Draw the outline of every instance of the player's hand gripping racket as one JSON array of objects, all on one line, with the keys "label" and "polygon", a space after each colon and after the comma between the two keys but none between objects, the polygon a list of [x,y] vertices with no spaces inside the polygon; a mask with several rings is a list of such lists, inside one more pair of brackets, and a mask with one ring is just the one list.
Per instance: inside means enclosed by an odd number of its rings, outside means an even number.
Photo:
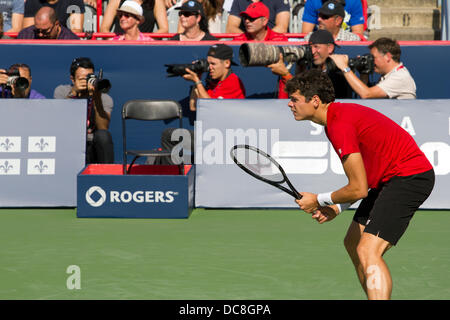
[{"label": "player's hand gripping racket", "polygon": [[[302,197],[297,191],[289,180],[280,164],[274,159],[271,156],[255,147],[247,145],[234,145],[230,151],[231,158],[244,171],[257,179],[276,187],[297,199],[301,199]],[[286,183],[290,189],[286,188],[281,184]]]}]

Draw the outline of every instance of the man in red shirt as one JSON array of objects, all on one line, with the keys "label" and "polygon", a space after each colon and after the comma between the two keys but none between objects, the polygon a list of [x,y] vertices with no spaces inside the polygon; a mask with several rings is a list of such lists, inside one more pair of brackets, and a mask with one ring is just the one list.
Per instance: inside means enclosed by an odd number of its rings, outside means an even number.
[{"label": "man in red shirt", "polygon": [[296,76],[287,82],[286,87],[290,100],[289,105],[296,121],[309,120],[324,126],[326,134],[342,162],[348,181],[347,185],[335,191],[317,194],[301,192],[302,199],[296,201],[301,209],[309,213],[320,223],[330,221],[351,204],[363,198],[355,214],[344,241],[345,246],[351,258],[362,286],[369,299],[389,299],[392,291],[392,278],[383,257],[384,253],[401,238],[415,212],[431,193],[434,185],[434,172],[432,166],[409,133],[384,115],[370,108],[351,103],[336,103],[332,84],[328,76],[318,70],[310,70]]},{"label": "man in red shirt", "polygon": [[233,39],[235,41],[288,41],[288,38],[284,34],[273,31],[268,26],[269,17],[270,13],[268,7],[261,2],[253,2],[247,7],[245,11],[241,12],[240,15],[244,22],[245,29],[246,31]]},{"label": "man in red shirt", "polygon": [[184,79],[194,82],[195,86],[191,92],[190,105],[191,111],[195,111],[197,98],[231,99],[240,99],[245,98],[245,89],[243,84],[237,75],[232,72],[231,65],[238,65],[233,60],[233,52],[232,48],[224,44],[215,44],[209,48],[207,59],[209,66],[209,75],[206,86],[204,86],[201,80],[201,74],[198,74],[187,68],[184,70],[188,73],[182,76]]},{"label": "man in red shirt", "polygon": [[[245,99],[245,88],[241,80],[231,69],[231,65],[237,65],[233,60],[233,52],[232,48],[224,44],[215,44],[209,48],[207,59],[209,66],[209,72],[206,87],[201,80],[202,74],[198,74],[187,68],[185,70],[187,74],[183,75],[183,79],[194,82],[194,86],[191,92],[189,104],[191,111],[196,111],[196,103],[198,98],[205,99]],[[161,144],[164,149],[169,150],[175,150],[176,145],[183,142],[183,150],[186,155],[190,149],[191,158],[187,160],[185,156],[184,164],[190,160],[193,164],[194,154],[194,132],[191,130],[177,130],[173,128],[168,128],[163,131],[161,139]],[[163,164],[180,164],[172,159],[161,159]],[[178,153],[173,159],[180,159]]]}]

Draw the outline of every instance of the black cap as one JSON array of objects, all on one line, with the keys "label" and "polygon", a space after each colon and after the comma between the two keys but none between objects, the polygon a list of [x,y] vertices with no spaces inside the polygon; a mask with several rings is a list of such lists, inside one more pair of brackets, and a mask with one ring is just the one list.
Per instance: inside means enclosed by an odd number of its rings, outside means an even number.
[{"label": "black cap", "polygon": [[309,44],[333,44],[338,47],[339,47],[335,42],[333,37],[331,33],[329,31],[322,29],[320,29],[312,33],[309,39]]},{"label": "black cap", "polygon": [[185,2],[179,7],[175,8],[175,10],[178,10],[192,12],[198,12],[201,16],[205,16],[202,4],[194,0],[189,0]]},{"label": "black cap", "polygon": [[233,58],[233,50],[230,46],[223,44],[216,44],[212,46],[209,49],[207,56],[209,56],[223,60],[227,60],[228,59],[230,60],[232,65],[238,65],[232,60]]},{"label": "black cap", "polygon": [[322,7],[318,10],[318,12],[328,16],[332,16],[337,15],[342,17],[343,18],[345,17],[345,13],[344,6],[339,2],[335,0],[330,0],[326,2],[325,2]]}]

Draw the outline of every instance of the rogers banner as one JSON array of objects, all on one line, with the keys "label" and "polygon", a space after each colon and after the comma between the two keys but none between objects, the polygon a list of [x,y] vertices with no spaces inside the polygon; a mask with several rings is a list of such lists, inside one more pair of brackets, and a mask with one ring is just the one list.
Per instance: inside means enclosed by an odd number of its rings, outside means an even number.
[{"label": "rogers banner", "polygon": [[[326,137],[323,127],[308,121],[295,121],[285,99],[250,100],[201,99],[198,103],[195,130],[196,194],[195,199],[196,207],[227,208],[297,208],[293,198],[274,187],[253,178],[235,165],[229,154],[231,148],[236,144],[248,144],[253,145],[270,154],[281,164],[297,190],[317,193],[336,190],[347,182],[340,160]],[[356,103],[373,108],[389,117],[411,134],[434,167],[436,175],[436,183],[432,194],[422,207],[428,209],[450,209],[450,198],[447,193],[450,188],[450,100],[352,100],[337,100],[337,101]]]}]

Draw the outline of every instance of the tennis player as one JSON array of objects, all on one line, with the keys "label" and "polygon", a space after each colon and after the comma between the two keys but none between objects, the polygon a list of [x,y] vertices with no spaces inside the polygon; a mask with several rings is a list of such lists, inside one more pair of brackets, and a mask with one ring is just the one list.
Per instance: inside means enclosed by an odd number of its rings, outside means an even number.
[{"label": "tennis player", "polygon": [[345,237],[344,243],[357,272],[359,279],[368,299],[390,299],[392,290],[392,281],[390,273],[383,256],[387,250],[397,243],[405,231],[416,210],[429,197],[434,185],[434,172],[432,166],[411,136],[402,128],[393,121],[382,114],[370,108],[352,103],[336,103],[332,82],[325,73],[315,70],[310,70],[296,76],[287,82],[286,89],[290,99],[289,105],[296,121],[309,120],[324,126],[326,134],[342,162],[349,183],[337,190],[318,194],[301,192],[302,199],[296,201],[301,209],[308,213],[321,224],[331,220],[357,200],[363,199],[355,213],[354,217]]}]

